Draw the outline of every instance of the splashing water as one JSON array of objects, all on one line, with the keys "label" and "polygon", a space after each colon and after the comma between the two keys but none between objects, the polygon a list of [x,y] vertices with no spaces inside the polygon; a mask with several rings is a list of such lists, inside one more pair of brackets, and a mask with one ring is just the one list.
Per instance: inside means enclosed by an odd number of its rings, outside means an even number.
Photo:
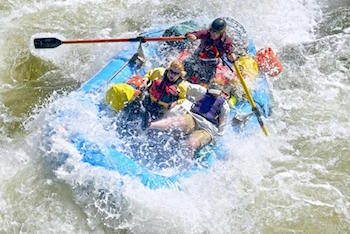
[{"label": "splashing water", "polygon": [[[5,0],[0,5],[0,18],[3,23],[0,27],[0,168],[0,232],[63,232],[67,233],[94,232],[151,233],[231,233],[258,232],[271,233],[278,232],[345,233],[350,231],[349,177],[350,135],[350,109],[348,104],[350,84],[350,57],[349,2],[340,0],[333,3],[310,1],[240,1],[121,1],[102,0],[96,1],[59,1]],[[74,90],[91,77],[113,56],[123,48],[124,44],[98,44],[70,46],[66,45],[51,50],[33,51],[31,38],[41,35],[58,35],[68,39],[136,36],[147,28],[162,24],[169,25],[196,17],[205,17],[212,19],[218,16],[231,16],[244,25],[258,47],[272,47],[284,65],[284,71],[277,80],[269,80],[273,94],[272,117],[264,121],[271,135],[267,140],[259,131],[251,137],[242,139],[235,136],[226,136],[225,145],[229,150],[226,160],[218,162],[206,173],[201,173],[183,181],[185,187],[181,192],[170,189],[152,191],[142,186],[134,178],[123,178],[124,185],[120,187],[121,177],[117,172],[89,166],[81,162],[79,154],[66,142],[67,134],[50,115],[54,110],[69,108],[85,115],[81,125],[70,125],[85,132],[97,142],[113,140],[114,134],[102,131],[104,122],[94,119],[94,107],[81,107],[74,101]],[[44,133],[47,126],[52,127],[57,133],[50,146]]]}]

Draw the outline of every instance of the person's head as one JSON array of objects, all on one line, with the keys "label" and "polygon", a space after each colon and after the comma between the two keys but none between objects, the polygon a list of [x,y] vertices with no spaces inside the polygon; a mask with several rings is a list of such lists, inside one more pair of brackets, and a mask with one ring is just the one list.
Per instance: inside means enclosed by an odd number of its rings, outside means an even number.
[{"label": "person's head", "polygon": [[217,18],[212,22],[210,27],[209,30],[211,39],[215,40],[221,37],[221,36],[226,30],[226,22],[225,20],[221,18]]},{"label": "person's head", "polygon": [[170,81],[176,81],[179,77],[184,78],[186,74],[185,70],[184,72],[184,67],[182,63],[178,60],[173,60],[170,64],[168,68],[167,77]]},{"label": "person's head", "polygon": [[210,83],[208,87],[208,93],[209,93],[214,96],[216,97],[221,95],[221,89],[222,89],[221,85],[219,85],[216,83]]},{"label": "person's head", "polygon": [[224,84],[219,83],[216,79],[213,79],[209,84],[208,89],[208,93],[216,97],[221,96],[227,98],[230,96],[231,88],[232,88],[231,84],[228,83]]}]

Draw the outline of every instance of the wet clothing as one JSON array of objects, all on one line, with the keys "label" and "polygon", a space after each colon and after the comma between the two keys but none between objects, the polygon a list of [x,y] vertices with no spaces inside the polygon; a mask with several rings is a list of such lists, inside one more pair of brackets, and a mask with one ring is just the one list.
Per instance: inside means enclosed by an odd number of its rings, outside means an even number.
[{"label": "wet clothing", "polygon": [[216,46],[219,52],[219,57],[221,57],[225,54],[231,54],[233,53],[233,49],[232,40],[226,33],[223,33],[218,39],[214,40],[213,41],[210,37],[210,33],[208,29],[204,29],[206,30],[194,31],[196,32],[190,32],[185,35],[186,37],[189,33],[194,35],[199,39],[201,39],[201,43],[199,47],[199,51],[197,52],[200,52],[205,48],[213,45]]},{"label": "wet clothing", "polygon": [[196,124],[194,119],[191,114],[186,114],[185,117],[185,133],[187,134],[191,133],[192,136],[199,140],[200,144],[200,147],[198,148],[201,148],[208,144],[212,141],[212,137],[209,132],[203,129],[197,129],[196,131]]},{"label": "wet clothing", "polygon": [[202,84],[200,83],[208,84],[212,78],[214,78],[216,74],[216,64],[207,63],[200,60],[199,56],[196,53],[188,58],[187,58],[183,61],[185,72],[186,70],[186,75],[185,80],[186,80],[191,83],[196,84]]},{"label": "wet clothing", "polygon": [[175,81],[169,81],[167,77],[167,70],[163,68],[155,68],[146,73],[144,78],[153,82],[149,90],[151,100],[164,108],[168,108],[175,101],[180,105],[186,98],[187,88],[183,80],[179,78]]},{"label": "wet clothing", "polygon": [[217,119],[220,120],[218,125],[210,121],[205,117],[200,114],[196,113],[192,111],[193,107],[192,103],[197,103],[204,98],[207,93],[207,89],[199,85],[187,83],[188,90],[187,95],[188,100],[184,101],[182,104],[175,107],[170,112],[176,115],[182,115],[187,114],[191,115],[195,122],[196,128],[197,130],[200,129],[204,130],[211,135],[211,140],[215,140],[216,137],[223,135],[225,125],[226,126],[230,110],[229,105],[225,99],[222,104],[219,105],[220,109],[217,114]]},{"label": "wet clothing", "polygon": [[[178,87],[183,81],[182,79],[178,79],[175,81],[169,81],[166,76],[166,71],[163,76],[163,79],[158,79],[153,81],[152,85],[149,90],[150,97],[152,101],[157,103],[165,108],[169,108],[172,103],[176,101],[177,102],[179,98],[180,88],[182,87],[178,88]],[[181,94],[185,95],[184,92]]]},{"label": "wet clothing", "polygon": [[191,109],[191,112],[198,114],[204,117],[211,122],[217,126],[219,126],[220,125],[219,116],[223,105],[225,101],[224,97],[220,96],[216,97],[207,92],[204,97],[195,103],[194,104]]},{"label": "wet clothing", "polygon": [[202,83],[208,84],[212,78],[216,76],[216,67],[219,61],[219,58],[226,54],[232,54],[233,52],[232,39],[224,33],[216,40],[211,40],[209,30],[202,30],[194,32],[187,33],[195,35],[199,39],[201,39],[201,44],[196,50],[193,55],[183,61],[184,67],[187,74],[186,75],[185,79],[190,82],[195,84]]},{"label": "wet clothing", "polygon": [[174,81],[170,81],[167,77],[168,70],[161,68],[155,68],[146,73],[143,79],[152,81],[152,84],[144,98],[143,103],[143,107],[146,109],[142,115],[142,124],[143,128],[147,128],[150,122],[150,121],[158,119],[162,117],[167,109],[169,109],[172,103],[176,102],[180,105],[186,98],[187,87],[181,77]]},{"label": "wet clothing", "polygon": [[161,118],[164,114],[164,110],[167,110],[157,103],[152,101],[150,95],[145,95],[145,96],[142,103],[142,104],[145,109],[145,111],[142,117],[144,122],[146,122],[142,124],[147,124],[149,121],[154,120]]}]

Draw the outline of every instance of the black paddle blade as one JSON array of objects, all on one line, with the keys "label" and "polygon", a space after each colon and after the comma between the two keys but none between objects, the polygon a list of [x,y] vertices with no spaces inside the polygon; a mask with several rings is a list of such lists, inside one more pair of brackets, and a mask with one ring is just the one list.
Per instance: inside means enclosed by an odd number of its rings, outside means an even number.
[{"label": "black paddle blade", "polygon": [[56,38],[37,38],[35,39],[34,40],[34,45],[36,49],[55,48],[59,46],[63,43],[62,41]]}]

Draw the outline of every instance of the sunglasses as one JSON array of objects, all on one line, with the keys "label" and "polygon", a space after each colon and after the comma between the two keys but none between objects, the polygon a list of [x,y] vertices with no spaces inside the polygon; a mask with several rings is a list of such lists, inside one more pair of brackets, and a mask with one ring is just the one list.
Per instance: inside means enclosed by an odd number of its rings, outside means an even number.
[{"label": "sunglasses", "polygon": [[170,74],[176,76],[180,74],[180,72],[174,71],[171,69],[170,70]]}]

